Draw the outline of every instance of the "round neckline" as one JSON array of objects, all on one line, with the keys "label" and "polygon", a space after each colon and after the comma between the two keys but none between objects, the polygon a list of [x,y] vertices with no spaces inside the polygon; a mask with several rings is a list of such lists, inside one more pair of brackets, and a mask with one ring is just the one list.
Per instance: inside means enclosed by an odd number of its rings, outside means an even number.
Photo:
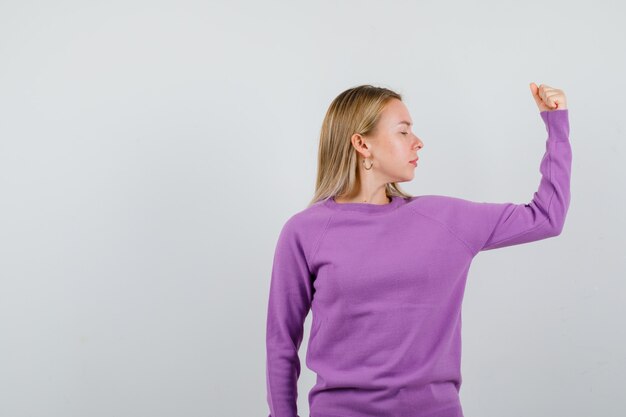
[{"label": "round neckline", "polygon": [[391,201],[385,204],[365,203],[339,203],[335,201],[334,196],[330,196],[326,200],[324,204],[328,207],[335,210],[350,211],[358,211],[368,213],[382,213],[390,211],[397,207],[402,202],[402,198],[398,196],[391,196]]}]

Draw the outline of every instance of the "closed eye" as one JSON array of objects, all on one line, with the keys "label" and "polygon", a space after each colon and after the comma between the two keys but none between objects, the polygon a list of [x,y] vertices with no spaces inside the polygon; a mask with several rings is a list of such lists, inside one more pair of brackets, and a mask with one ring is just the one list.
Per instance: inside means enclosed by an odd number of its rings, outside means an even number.
[{"label": "closed eye", "polygon": [[407,135],[409,133],[407,132],[400,132],[404,135]]}]

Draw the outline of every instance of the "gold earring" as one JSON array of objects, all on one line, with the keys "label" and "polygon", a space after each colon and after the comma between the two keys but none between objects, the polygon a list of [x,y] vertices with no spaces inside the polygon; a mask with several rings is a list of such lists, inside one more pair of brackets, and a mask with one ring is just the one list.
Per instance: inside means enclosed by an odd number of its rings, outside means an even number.
[{"label": "gold earring", "polygon": [[366,170],[370,170],[371,169],[373,164],[373,159],[372,162],[369,167],[365,166],[365,160],[367,159],[363,159],[362,164],[363,162],[364,167]]}]

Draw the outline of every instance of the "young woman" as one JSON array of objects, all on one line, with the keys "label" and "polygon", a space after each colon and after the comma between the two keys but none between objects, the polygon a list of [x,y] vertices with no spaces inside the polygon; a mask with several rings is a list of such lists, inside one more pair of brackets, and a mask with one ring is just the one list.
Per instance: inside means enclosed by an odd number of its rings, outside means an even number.
[{"label": "young woman", "polygon": [[531,201],[526,204],[475,202],[450,196],[436,195],[411,196],[401,190],[397,183],[412,180],[422,142],[412,131],[412,121],[400,95],[388,89],[365,85],[344,91],[332,102],[323,122],[319,146],[317,183],[313,202],[287,220],[279,235],[273,262],[267,314],[267,398],[271,417],[297,417],[297,383],[301,368],[298,352],[303,338],[303,324],[310,308],[313,317],[305,363],[318,377],[308,396],[311,417],[463,417],[459,394],[461,383],[461,307],[467,275],[472,260],[479,252],[558,236],[563,228],[570,201],[571,150],[566,99],[562,90],[532,83],[530,89],[547,129],[546,151],[540,164],[541,182]]}]

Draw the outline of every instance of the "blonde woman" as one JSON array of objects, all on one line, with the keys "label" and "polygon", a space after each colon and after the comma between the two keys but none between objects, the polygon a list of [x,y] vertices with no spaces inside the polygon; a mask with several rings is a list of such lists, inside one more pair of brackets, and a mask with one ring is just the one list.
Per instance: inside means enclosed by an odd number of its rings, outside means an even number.
[{"label": "blonde woman", "polygon": [[479,252],[558,236],[562,231],[570,201],[571,150],[566,99],[562,90],[531,82],[530,89],[547,131],[546,150],[539,167],[542,176],[538,189],[528,204],[475,202],[445,195],[412,196],[401,190],[398,183],[412,180],[423,143],[413,131],[412,121],[399,93],[366,84],[343,92],[331,103],[323,122],[319,144],[318,167],[315,195],[308,207],[288,218],[280,233],[273,262],[267,314],[267,399],[271,417],[297,417],[297,382],[301,368],[298,353],[303,337],[303,324],[310,309],[314,315],[306,355],[306,366],[317,374],[316,383],[309,393],[310,417],[463,417],[459,395],[461,384],[461,307],[467,275],[472,260]]}]

